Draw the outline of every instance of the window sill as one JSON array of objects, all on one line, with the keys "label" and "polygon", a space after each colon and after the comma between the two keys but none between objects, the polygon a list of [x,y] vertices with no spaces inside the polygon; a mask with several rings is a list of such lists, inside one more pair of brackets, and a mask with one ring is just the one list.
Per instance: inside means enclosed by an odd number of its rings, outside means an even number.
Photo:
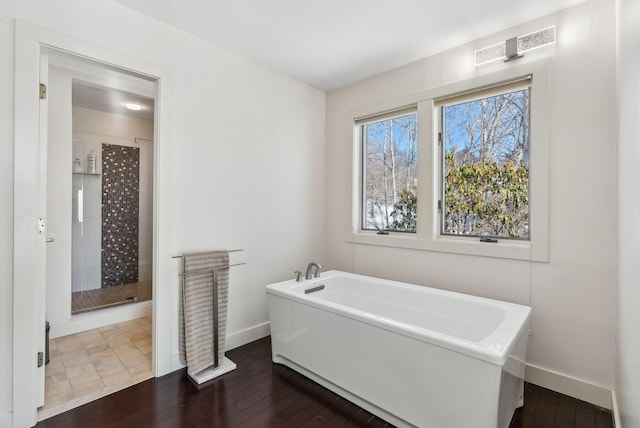
[{"label": "window sill", "polygon": [[349,233],[347,242],[357,244],[384,246],[388,247],[449,253],[530,261],[543,262],[548,262],[548,248],[536,248],[531,241],[519,241],[505,240],[494,243],[481,242],[476,238],[452,237],[440,237],[429,239],[421,238],[417,235],[397,234],[391,232],[387,235],[379,235],[374,232],[362,232]]}]

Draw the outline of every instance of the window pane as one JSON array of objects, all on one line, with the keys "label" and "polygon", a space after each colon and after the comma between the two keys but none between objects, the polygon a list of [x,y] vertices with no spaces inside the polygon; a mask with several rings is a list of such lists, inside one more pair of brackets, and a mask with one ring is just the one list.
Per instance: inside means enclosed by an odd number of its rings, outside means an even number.
[{"label": "window pane", "polygon": [[443,129],[443,179],[442,234],[529,239],[529,202],[528,198],[529,166],[529,88],[457,104],[442,107]]},{"label": "window pane", "polygon": [[362,228],[370,230],[380,229],[393,231],[416,232],[417,178],[417,113],[409,114],[369,123],[362,125],[363,151],[363,181]]}]

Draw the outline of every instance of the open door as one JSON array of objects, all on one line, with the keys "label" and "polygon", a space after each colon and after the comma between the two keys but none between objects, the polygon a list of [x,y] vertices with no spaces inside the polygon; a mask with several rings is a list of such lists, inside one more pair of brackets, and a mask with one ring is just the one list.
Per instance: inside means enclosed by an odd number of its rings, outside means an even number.
[{"label": "open door", "polygon": [[40,178],[44,177],[44,182],[40,181],[38,188],[37,203],[44,227],[38,230],[37,255],[39,268],[38,272],[37,299],[38,323],[41,327],[37,335],[37,407],[44,406],[45,392],[45,370],[47,345],[45,339],[46,332],[45,327],[46,285],[46,261],[47,251],[46,246],[53,240],[49,236],[47,210],[47,188],[46,184],[47,170],[47,152],[48,144],[47,140],[48,118],[48,106],[47,89],[49,85],[48,74],[48,55],[43,53],[40,57],[40,64],[39,125],[39,163],[38,174]]},{"label": "open door", "polygon": [[41,186],[40,180],[46,176],[46,131],[41,139],[40,127],[44,124],[46,129],[46,91],[40,89],[41,78],[46,79],[46,74],[42,75],[38,42],[34,36],[24,29],[21,23],[16,22],[15,80],[14,175],[14,294],[13,391],[13,426],[35,426],[37,407],[44,401],[44,348],[45,344],[44,315],[44,286],[46,267],[46,187]]}]

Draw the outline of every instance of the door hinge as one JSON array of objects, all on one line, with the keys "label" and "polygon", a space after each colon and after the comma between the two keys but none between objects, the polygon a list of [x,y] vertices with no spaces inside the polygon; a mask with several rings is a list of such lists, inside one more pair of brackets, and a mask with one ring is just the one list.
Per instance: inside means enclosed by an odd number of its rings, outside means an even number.
[{"label": "door hinge", "polygon": [[442,201],[440,200],[438,200],[438,210],[441,211],[442,211]]},{"label": "door hinge", "polygon": [[39,96],[41,100],[42,100],[46,99],[47,95],[47,87],[46,85],[41,83],[39,86]]},{"label": "door hinge", "polygon": [[438,132],[438,143],[441,144],[442,144],[442,132]]},{"label": "door hinge", "polygon": [[42,352],[38,352],[37,357],[37,366],[38,368],[43,366],[44,362],[44,353]]}]

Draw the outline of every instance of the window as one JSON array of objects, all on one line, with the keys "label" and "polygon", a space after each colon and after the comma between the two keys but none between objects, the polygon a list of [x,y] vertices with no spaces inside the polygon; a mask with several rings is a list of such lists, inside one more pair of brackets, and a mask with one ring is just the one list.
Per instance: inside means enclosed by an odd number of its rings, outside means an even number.
[{"label": "window", "polygon": [[360,121],[362,142],[362,194],[362,230],[410,232],[416,232],[417,176],[417,115],[414,109],[396,112],[391,114]]},{"label": "window", "polygon": [[529,89],[528,80],[524,84],[508,85],[438,103],[441,122],[441,159],[440,234],[445,235],[460,235],[476,237],[529,240]]},{"label": "window", "polygon": [[352,205],[348,242],[464,254],[538,261],[548,261],[549,164],[548,61],[543,61],[511,66],[507,69],[406,97],[398,105],[413,105],[410,109],[381,104],[354,119]]}]

